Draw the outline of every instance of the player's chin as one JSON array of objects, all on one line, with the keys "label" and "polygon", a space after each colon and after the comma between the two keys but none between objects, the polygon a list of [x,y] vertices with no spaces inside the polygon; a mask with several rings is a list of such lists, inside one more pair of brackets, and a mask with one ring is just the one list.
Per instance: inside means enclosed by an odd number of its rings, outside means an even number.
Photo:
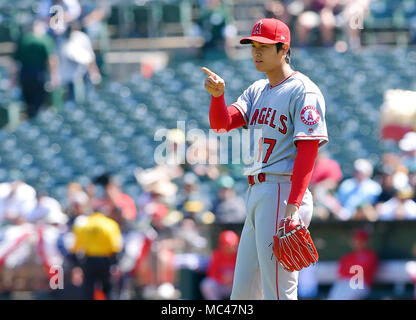
[{"label": "player's chin", "polygon": [[257,63],[255,62],[254,64],[257,71],[261,72],[265,72],[265,69],[263,63]]}]

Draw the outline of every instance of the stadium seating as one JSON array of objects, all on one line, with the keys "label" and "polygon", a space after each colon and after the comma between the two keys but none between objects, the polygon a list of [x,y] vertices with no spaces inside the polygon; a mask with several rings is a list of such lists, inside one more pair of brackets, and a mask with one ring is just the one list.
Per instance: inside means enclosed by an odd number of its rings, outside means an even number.
[{"label": "stadium seating", "polygon": [[[110,29],[114,37],[147,37],[188,35],[191,25],[197,20],[200,1],[192,0],[110,0],[109,2],[112,6],[111,14],[109,18]],[[415,19],[416,5],[413,0],[371,0],[370,5],[369,15],[365,22],[365,31],[381,29],[402,30],[410,25],[411,21]],[[33,2],[29,0],[17,0],[12,3],[4,0],[0,0],[0,41],[14,41],[19,34],[19,26],[30,22],[37,9]],[[233,15],[233,20],[239,30],[239,34],[246,34],[252,26],[252,20],[263,14],[264,1],[256,0],[229,0],[225,1]],[[87,4],[88,0],[82,2]]]},{"label": "stadium seating", "polygon": [[[154,134],[158,128],[176,128],[178,120],[186,120],[187,130],[193,127],[209,129],[208,113],[209,97],[203,88],[203,75],[199,66],[204,65],[221,74],[227,83],[226,102],[230,103],[253,81],[260,77],[249,60],[236,61],[222,59],[213,61],[200,61],[172,62],[167,68],[158,72],[150,79],[143,78],[139,73],[135,73],[124,83],[109,81],[103,88],[89,92],[83,104],[67,102],[60,111],[49,109],[41,112],[35,120],[22,122],[15,132],[0,130],[0,177],[1,181],[19,178],[23,179],[38,189],[47,190],[62,201],[65,194],[65,184],[73,180],[83,182],[105,172],[114,172],[130,193],[136,195],[140,192],[132,172],[137,166],[150,167],[154,165],[153,150],[160,142],[154,141]],[[351,172],[351,165],[356,158],[365,157],[377,163],[383,148],[380,138],[378,125],[379,109],[383,101],[383,92],[390,88],[416,90],[414,50],[398,49],[365,49],[359,54],[341,53],[328,49],[293,49],[293,67],[306,74],[319,85],[326,99],[327,109],[326,116],[330,139],[327,149],[340,163],[346,175]],[[240,171],[241,166],[230,166],[230,172],[237,181],[237,189],[243,191],[246,185]],[[203,181],[203,188],[215,192],[208,181]],[[2,90],[3,101],[15,100]]]}]

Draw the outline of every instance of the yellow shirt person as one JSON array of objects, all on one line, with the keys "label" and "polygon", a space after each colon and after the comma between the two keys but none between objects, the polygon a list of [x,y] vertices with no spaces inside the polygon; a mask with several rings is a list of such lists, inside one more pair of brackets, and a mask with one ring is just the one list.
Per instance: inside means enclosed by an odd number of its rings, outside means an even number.
[{"label": "yellow shirt person", "polygon": [[122,238],[119,226],[113,219],[107,217],[101,213],[97,212],[87,216],[81,216],[76,219],[73,228],[73,233],[75,237],[75,243],[72,251],[75,253],[80,252],[84,252],[87,257],[111,257],[122,250]]}]

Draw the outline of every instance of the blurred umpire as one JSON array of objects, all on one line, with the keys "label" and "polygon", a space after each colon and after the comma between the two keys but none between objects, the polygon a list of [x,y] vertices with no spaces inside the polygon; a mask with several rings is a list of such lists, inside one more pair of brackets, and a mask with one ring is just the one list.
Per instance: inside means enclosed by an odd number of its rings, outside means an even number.
[{"label": "blurred umpire", "polygon": [[119,226],[114,220],[107,217],[103,213],[96,212],[88,216],[80,216],[75,220],[73,228],[73,233],[75,237],[75,242],[72,252],[78,255],[83,252],[84,256],[80,261],[84,274],[84,299],[94,299],[94,293],[96,289],[101,289],[107,298],[110,298],[110,294],[112,289],[111,276],[111,266],[116,264],[116,254],[122,250],[122,237]]}]

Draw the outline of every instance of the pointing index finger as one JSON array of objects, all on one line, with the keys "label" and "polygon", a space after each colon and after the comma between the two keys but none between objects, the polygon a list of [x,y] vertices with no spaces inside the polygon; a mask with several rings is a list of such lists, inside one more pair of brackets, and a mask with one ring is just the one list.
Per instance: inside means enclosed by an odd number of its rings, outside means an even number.
[{"label": "pointing index finger", "polygon": [[209,76],[213,76],[213,77],[217,75],[209,69],[205,67],[202,67],[202,71],[203,71],[209,75]]}]

